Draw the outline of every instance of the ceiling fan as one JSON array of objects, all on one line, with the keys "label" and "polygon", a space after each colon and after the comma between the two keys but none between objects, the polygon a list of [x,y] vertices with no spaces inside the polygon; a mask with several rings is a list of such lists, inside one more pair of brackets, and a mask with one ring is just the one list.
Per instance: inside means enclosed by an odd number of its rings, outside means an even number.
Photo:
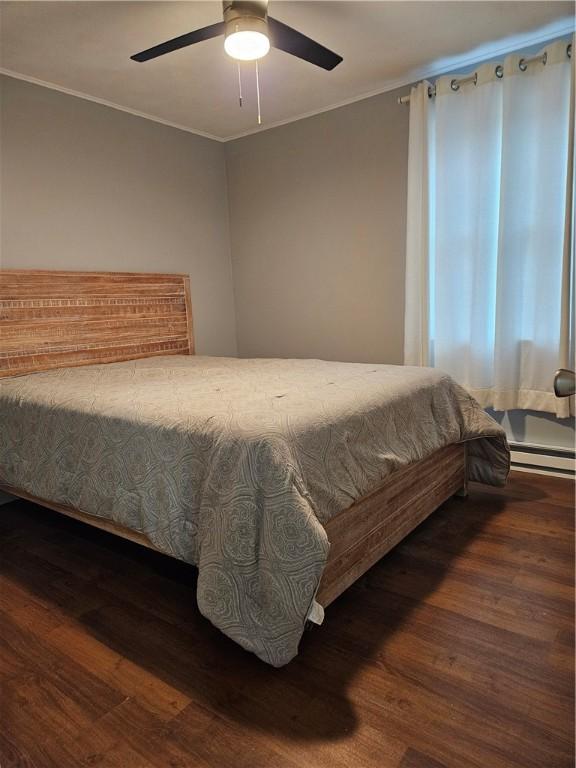
[{"label": "ceiling fan", "polygon": [[169,40],[133,55],[131,59],[138,62],[144,62],[199,42],[223,35],[225,36],[224,47],[226,52],[235,59],[245,61],[258,60],[267,54],[271,46],[318,66],[326,70],[332,70],[344,59],[340,56],[303,34],[268,15],[268,0],[224,0],[222,4],[224,20]]}]

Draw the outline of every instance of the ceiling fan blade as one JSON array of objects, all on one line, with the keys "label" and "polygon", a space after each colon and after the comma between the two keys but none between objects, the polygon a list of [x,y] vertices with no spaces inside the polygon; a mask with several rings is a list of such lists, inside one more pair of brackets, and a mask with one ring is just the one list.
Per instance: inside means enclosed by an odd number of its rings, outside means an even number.
[{"label": "ceiling fan blade", "polygon": [[268,27],[271,45],[279,49],[327,70],[332,70],[344,59],[305,35],[273,18],[268,15]]},{"label": "ceiling fan blade", "polygon": [[164,42],[131,56],[131,59],[138,62],[144,62],[199,42],[219,36],[224,34],[225,28],[224,22],[220,22],[215,24],[193,31]]}]

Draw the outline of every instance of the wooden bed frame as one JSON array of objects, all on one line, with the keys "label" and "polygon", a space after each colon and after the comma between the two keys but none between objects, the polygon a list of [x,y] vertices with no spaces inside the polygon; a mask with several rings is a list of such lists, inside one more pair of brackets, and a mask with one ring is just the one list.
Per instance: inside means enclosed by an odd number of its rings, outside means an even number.
[{"label": "wooden bed frame", "polygon": [[[0,378],[64,367],[122,361],[155,355],[194,354],[194,347],[189,282],[188,275],[139,273],[0,270]],[[466,493],[466,444],[453,444],[420,461],[394,473],[379,487],[330,520],[324,527],[332,547],[317,595],[318,602],[326,607],[385,554],[450,497]],[[0,478],[0,490],[57,511],[150,548],[155,549],[144,535],[77,509],[48,501],[6,484]]]},{"label": "wooden bed frame", "polygon": [[63,367],[122,361],[158,355],[194,353],[189,277],[183,274],[45,271],[41,270],[0,270],[0,378]]}]

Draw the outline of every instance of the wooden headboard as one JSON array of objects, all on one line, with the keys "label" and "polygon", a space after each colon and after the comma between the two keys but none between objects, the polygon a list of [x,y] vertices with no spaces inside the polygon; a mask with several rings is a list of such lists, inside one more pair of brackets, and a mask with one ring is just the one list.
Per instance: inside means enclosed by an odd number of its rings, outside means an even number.
[{"label": "wooden headboard", "polygon": [[56,368],[121,361],[158,355],[194,353],[189,277],[181,274],[130,273],[114,272],[78,272],[27,270],[0,270],[0,378]]}]

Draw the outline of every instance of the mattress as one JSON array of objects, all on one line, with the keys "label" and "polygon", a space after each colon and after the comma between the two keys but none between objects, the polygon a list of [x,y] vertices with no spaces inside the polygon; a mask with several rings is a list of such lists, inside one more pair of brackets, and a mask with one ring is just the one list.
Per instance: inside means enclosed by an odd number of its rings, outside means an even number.
[{"label": "mattress", "polygon": [[200,611],[223,632],[268,663],[279,667],[295,656],[307,617],[316,609],[315,596],[330,548],[324,524],[384,481],[389,474],[454,442],[469,441],[468,478],[496,485],[504,483],[509,469],[509,453],[504,432],[452,378],[434,369],[304,360],[214,358],[195,356],[166,356],[119,363],[67,368],[0,381],[0,481],[52,502],[67,505],[142,533],[157,549],[199,567],[197,598]]}]

